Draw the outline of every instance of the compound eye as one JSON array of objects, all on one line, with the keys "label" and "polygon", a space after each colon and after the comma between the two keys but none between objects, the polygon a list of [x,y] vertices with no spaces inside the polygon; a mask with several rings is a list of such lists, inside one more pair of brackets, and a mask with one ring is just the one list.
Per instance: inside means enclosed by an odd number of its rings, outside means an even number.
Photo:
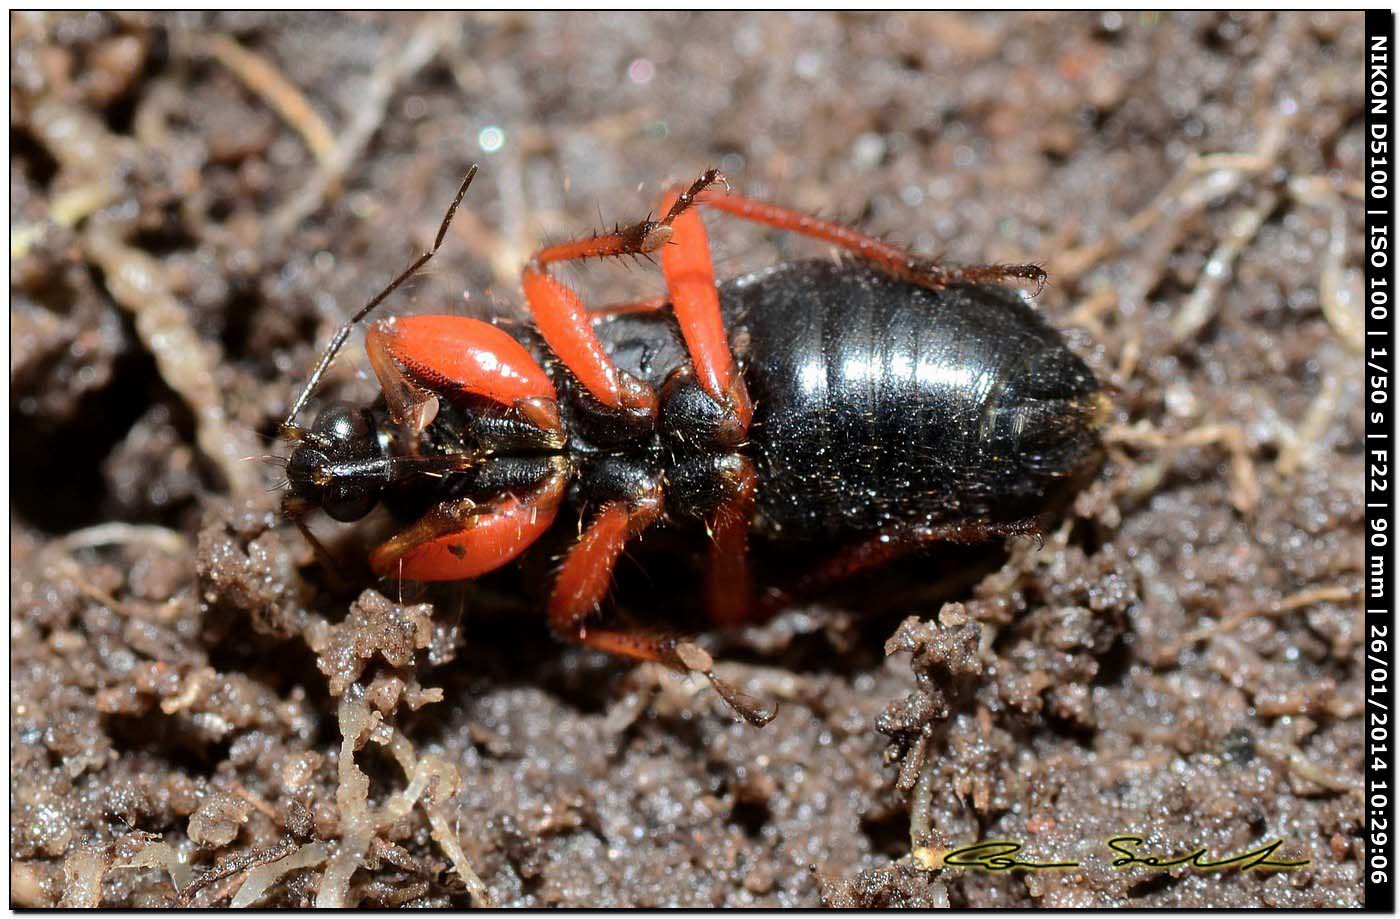
[{"label": "compound eye", "polygon": [[336,402],[328,405],[318,414],[313,429],[314,436],[325,443],[356,454],[371,452],[375,438],[374,423],[369,413],[346,402]]},{"label": "compound eye", "polygon": [[359,520],[367,515],[374,507],[377,502],[377,497],[374,491],[359,483],[347,482],[338,482],[326,488],[321,505],[326,514],[337,521],[347,523]]}]

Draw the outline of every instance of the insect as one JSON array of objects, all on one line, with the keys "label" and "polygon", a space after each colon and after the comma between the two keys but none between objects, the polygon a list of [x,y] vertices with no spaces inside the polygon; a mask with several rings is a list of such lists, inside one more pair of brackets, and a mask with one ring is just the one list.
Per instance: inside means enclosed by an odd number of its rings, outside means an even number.
[{"label": "insect", "polygon": [[[443,220],[433,245],[337,331],[288,414],[283,430],[297,442],[288,462],[287,510],[309,536],[301,517],[315,507],[346,523],[413,492],[430,506],[370,553],[375,573],[418,581],[471,579],[510,563],[550,529],[565,504],[576,506],[584,526],[558,571],[546,613],[562,638],[616,655],[699,672],[750,722],[764,723],[772,713],[714,676],[711,658],[697,645],[657,631],[606,627],[597,616],[623,548],[655,525],[694,519],[708,529],[705,609],[718,627],[752,621],[796,598],[939,541],[971,542],[1030,532],[1053,494],[1093,463],[1108,401],[1094,375],[1008,281],[1044,282],[1036,266],[944,267],[849,227],[734,193],[716,170],[664,196],[657,219],[538,249],[522,270],[522,286],[534,328],[517,332],[461,315],[420,315],[377,319],[366,330],[366,349],[383,397],[369,408],[338,402],[323,407],[308,430],[295,421],[351,330],[436,253],[477,168],[472,167]],[[700,211],[716,211],[828,242],[851,258],[789,262],[718,284]],[[664,297],[592,310],[550,271],[562,262],[654,254],[667,286]],[[751,535],[809,544],[821,559],[797,582],[756,596],[748,558]]]}]

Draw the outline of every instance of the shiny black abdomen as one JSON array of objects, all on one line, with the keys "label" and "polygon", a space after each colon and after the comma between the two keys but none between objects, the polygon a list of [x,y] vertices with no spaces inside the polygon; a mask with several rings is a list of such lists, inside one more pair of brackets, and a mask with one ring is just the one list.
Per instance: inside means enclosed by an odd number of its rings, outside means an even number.
[{"label": "shiny black abdomen", "polygon": [[1092,373],[1016,289],[994,286],[958,287],[935,292],[895,280],[859,263],[792,262],[724,283],[721,296],[732,344],[743,365],[756,410],[748,451],[759,465],[759,527],[777,537],[810,538],[869,534],[892,525],[930,523],[973,517],[1009,520],[1038,513],[1052,492],[1093,458],[1101,388]]},{"label": "shiny black abdomen", "polygon": [[[1097,425],[1103,406],[1097,379],[1016,289],[997,286],[956,287],[936,292],[892,279],[858,262],[791,262],[722,283],[719,293],[731,344],[745,374],[756,412],[744,452],[753,457],[759,473],[757,530],[784,539],[840,539],[875,533],[887,527],[975,518],[1010,520],[1036,515],[1063,483],[1097,457]],[[689,362],[673,318],[663,315],[617,317],[598,326],[600,337],[618,366],[660,388],[673,370]],[[663,468],[676,463],[684,452],[655,438],[646,449]]]}]

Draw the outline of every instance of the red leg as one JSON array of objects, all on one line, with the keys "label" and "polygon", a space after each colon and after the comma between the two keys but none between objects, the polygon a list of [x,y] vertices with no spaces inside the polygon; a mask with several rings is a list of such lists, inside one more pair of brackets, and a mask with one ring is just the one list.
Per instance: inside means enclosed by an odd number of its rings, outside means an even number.
[{"label": "red leg", "polygon": [[[600,508],[583,534],[569,552],[557,577],[549,604],[550,625],[563,637],[592,645],[586,619],[597,611],[609,588],[616,563],[627,541],[637,536],[660,517],[663,506],[659,489],[633,502],[611,501]],[[661,660],[660,656],[648,653],[638,659]]]},{"label": "red leg", "polygon": [[468,317],[431,315],[391,318],[374,323],[366,334],[366,349],[395,422],[415,436],[430,423],[438,408],[435,393],[471,394],[489,399],[514,412],[562,446],[564,439],[554,386],[541,367],[518,341],[496,326]]},{"label": "red leg", "polygon": [[608,502],[599,509],[583,534],[569,552],[555,582],[548,609],[550,626],[562,638],[614,655],[642,661],[656,661],[672,666],[683,666],[675,654],[676,641],[673,637],[648,632],[593,629],[588,627],[587,620],[596,614],[610,587],[616,562],[627,542],[638,535],[658,519],[662,510],[661,498],[658,492],[630,505],[623,501]]},{"label": "red leg", "polygon": [[677,637],[649,631],[588,628],[586,619],[595,614],[607,592],[617,560],[627,541],[649,527],[662,513],[660,490],[654,495],[629,503],[617,501],[604,504],[566,558],[549,603],[549,620],[553,630],[563,638],[612,655],[640,661],[654,661],[681,670],[703,673],[726,701],[747,721],[759,727],[771,721],[776,713],[714,675],[712,660],[702,648]]},{"label": "red leg", "polygon": [[522,287],[534,321],[549,346],[595,400],[607,408],[652,417],[656,411],[656,395],[651,387],[619,371],[604,350],[591,326],[590,315],[577,294],[549,273],[548,266],[555,263],[598,258],[648,254],[662,247],[671,239],[672,231],[669,217],[660,222],[649,220],[605,234],[542,248],[533,255],[522,272]]},{"label": "red leg", "polygon": [[738,461],[733,478],[727,478],[729,494],[713,515],[706,576],[706,606],[710,620],[720,627],[736,626],[752,618],[754,611],[754,595],[749,563],[748,537],[753,513],[757,479],[752,463],[747,457],[735,457]]},{"label": "red leg", "polygon": [[1046,278],[1045,272],[1035,265],[993,265],[956,268],[939,266],[930,260],[916,256],[899,247],[846,226],[791,209],[724,191],[709,189],[698,196],[699,203],[747,220],[823,240],[855,254],[901,279],[938,290],[953,284],[999,282],[1011,279],[1027,280],[1035,284],[1038,294]]},{"label": "red leg", "polygon": [[577,294],[549,273],[550,264],[599,258],[649,254],[660,250],[673,240],[675,220],[694,204],[696,193],[721,178],[713,170],[688,190],[660,221],[648,220],[596,236],[545,247],[535,252],[522,272],[522,285],[534,322],[550,347],[596,401],[607,408],[653,418],[657,407],[656,393],[646,384],[620,372],[605,352],[591,326],[590,314]]},{"label": "red leg", "polygon": [[515,559],[553,525],[568,477],[562,468],[558,468],[525,497],[506,495],[480,506],[466,498],[444,502],[372,551],[370,559],[371,568],[378,574],[420,581],[462,580],[478,577]]},{"label": "red leg", "polygon": [[757,619],[767,619],[793,603],[865,572],[876,569],[938,542],[969,544],[989,541],[1010,536],[1039,536],[1040,528],[1034,519],[1000,523],[981,520],[967,520],[931,526],[897,527],[882,532],[865,541],[846,547],[788,585],[768,589],[758,604]]},{"label": "red leg", "polygon": [[551,349],[595,400],[606,408],[651,417],[655,415],[657,403],[655,391],[645,383],[619,371],[607,354],[592,328],[590,316],[576,293],[533,262],[524,270],[522,281],[525,296],[537,327]]},{"label": "red leg", "polygon": [[672,243],[661,250],[660,261],[672,304],[690,356],[697,384],[733,417],[733,424],[727,424],[722,442],[735,444],[742,440],[752,419],[753,409],[743,378],[736,370],[722,317],[709,241],[700,215],[691,208],[698,194],[721,178],[712,170],[683,193],[671,192],[663,200],[663,210],[672,216]]},{"label": "red leg", "polygon": [[[373,312],[384,300],[431,260],[442,245],[451,222],[477,171],[475,163],[468,171],[440,224],[431,249],[422,254],[346,322],[333,337],[292,406],[282,426],[283,434],[295,438],[300,432],[296,419],[322,377],[356,325]],[[405,419],[399,419],[398,424],[403,425]],[[424,403],[419,399],[419,407]]]}]

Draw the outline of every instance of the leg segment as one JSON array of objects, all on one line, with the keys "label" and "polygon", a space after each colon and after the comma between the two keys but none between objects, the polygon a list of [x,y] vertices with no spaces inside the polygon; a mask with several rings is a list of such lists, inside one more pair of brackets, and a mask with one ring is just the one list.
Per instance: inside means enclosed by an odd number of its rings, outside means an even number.
[{"label": "leg segment", "polygon": [[311,530],[305,519],[315,509],[315,505],[287,491],[281,502],[281,514],[292,521],[311,548],[318,561],[326,572],[339,584],[347,583],[340,564],[331,554]]},{"label": "leg segment", "polygon": [[672,218],[672,243],[661,250],[660,261],[672,304],[693,365],[697,384],[730,416],[722,443],[728,447],[742,440],[752,419],[753,409],[743,378],[736,370],[721,312],[713,263],[707,235],[699,214],[692,208],[698,194],[721,178],[712,170],[685,192],[668,194],[663,200],[663,208]]},{"label": "leg segment", "polygon": [[994,283],[1014,279],[1030,281],[1038,294],[1046,279],[1045,271],[1034,265],[1001,265],[945,267],[910,253],[899,247],[846,226],[798,211],[724,191],[709,189],[698,195],[698,203],[741,218],[825,241],[853,253],[901,279],[937,290],[953,284]]},{"label": "leg segment", "polygon": [[768,589],[758,604],[758,618],[766,619],[802,598],[821,592],[862,573],[876,569],[939,542],[973,544],[1013,536],[1039,536],[1041,531],[1037,521],[1030,519],[1001,523],[975,519],[928,526],[895,527],[846,548],[787,585]]},{"label": "leg segment", "polygon": [[371,567],[379,575],[394,575],[402,579],[424,581],[462,580],[478,577],[515,559],[552,525],[562,499],[567,478],[564,471],[557,467],[535,488],[521,498],[509,493],[481,506],[466,498],[444,502],[371,552]]},{"label": "leg segment", "polygon": [[577,294],[549,273],[549,266],[556,263],[632,255],[646,255],[662,249],[673,239],[675,219],[693,205],[697,191],[720,178],[714,172],[695,184],[660,221],[648,220],[596,236],[545,247],[535,252],[522,272],[522,287],[534,321],[549,346],[595,400],[607,409],[635,414],[648,419],[656,414],[656,394],[649,386],[620,372],[605,352],[591,326],[590,315]]},{"label": "leg segment", "polygon": [[596,612],[608,589],[616,563],[626,542],[642,532],[661,516],[662,506],[659,483],[655,491],[629,500],[616,500],[603,505],[566,558],[549,603],[549,620],[552,628],[561,638],[616,656],[639,661],[654,661],[680,670],[700,673],[707,677],[718,693],[745,719],[758,727],[768,723],[777,713],[714,675],[712,658],[697,645],[672,635],[642,630],[593,629],[587,626],[587,619]]},{"label": "leg segment", "polygon": [[597,612],[609,589],[616,562],[627,542],[641,533],[660,517],[662,507],[659,488],[656,492],[638,500],[609,502],[600,508],[577,543],[570,550],[558,575],[548,606],[549,624],[561,638],[614,655],[642,661],[657,661],[672,666],[679,666],[673,637],[644,631],[619,631],[589,628],[586,621]]},{"label": "leg segment", "polygon": [[620,371],[608,356],[592,328],[590,316],[576,292],[544,271],[544,267],[533,262],[524,269],[522,280],[524,294],[536,325],[549,347],[593,398],[606,409],[639,416],[643,420],[656,416],[657,396],[650,386]]},{"label": "leg segment", "polygon": [[[631,500],[611,501],[600,508],[577,543],[570,550],[558,575],[548,607],[550,625],[561,637],[599,648],[594,638],[607,633],[592,632],[585,621],[597,611],[610,586],[615,565],[626,543],[640,534],[660,517],[662,509],[659,483],[655,491]],[[645,660],[662,660],[660,648],[638,648],[639,653],[610,651]]]},{"label": "leg segment", "polygon": [[754,594],[749,562],[748,537],[753,513],[757,479],[752,463],[747,457],[735,457],[737,462],[732,476],[725,476],[726,496],[713,514],[706,577],[706,608],[711,621],[721,627],[737,626],[750,618],[754,610]]},{"label": "leg segment", "polygon": [[563,446],[564,438],[553,383],[521,344],[498,326],[462,316],[430,316],[396,317],[373,324],[366,335],[366,349],[395,423],[409,436],[409,442],[431,422],[437,410],[437,393],[479,396],[500,405],[543,433],[542,448]]}]

